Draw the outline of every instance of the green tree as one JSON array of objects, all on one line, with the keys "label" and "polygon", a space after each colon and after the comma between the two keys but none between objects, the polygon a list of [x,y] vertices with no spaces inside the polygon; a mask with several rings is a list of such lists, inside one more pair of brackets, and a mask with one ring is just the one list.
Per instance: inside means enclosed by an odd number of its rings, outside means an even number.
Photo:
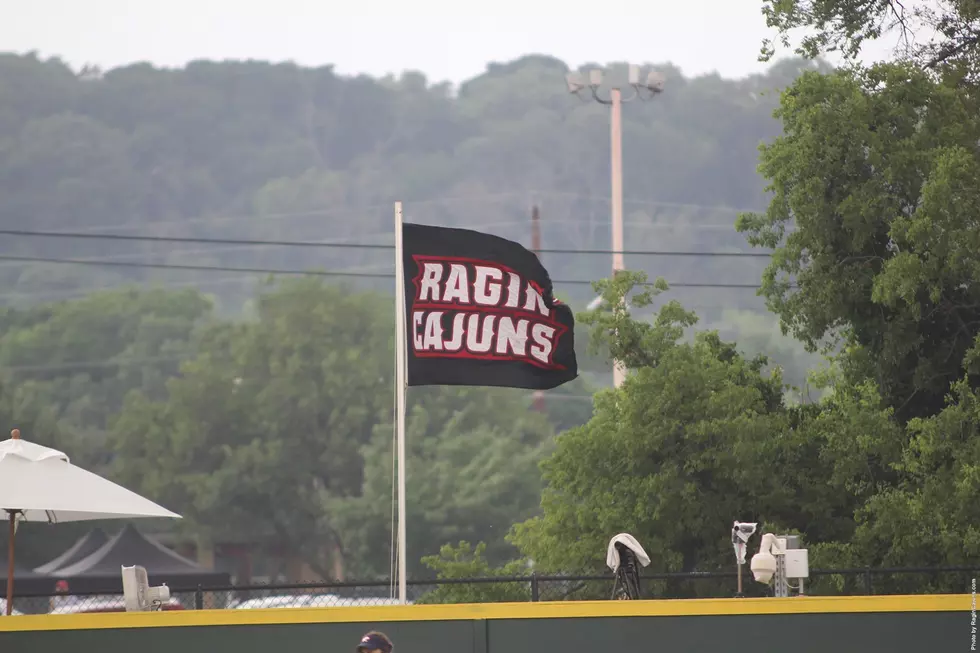
[{"label": "green tree", "polygon": [[[784,404],[782,379],[777,369],[765,375],[765,357],[744,358],[735,344],[722,341],[715,331],[693,331],[695,315],[670,302],[651,321],[634,319],[663,287],[662,281],[636,294],[633,285],[644,281],[643,274],[623,273],[599,285],[613,310],[582,314],[579,321],[593,325],[595,341],[603,344],[632,371],[621,388],[597,394],[595,414],[588,424],[559,435],[555,451],[543,464],[542,514],[515,526],[509,538],[536,570],[548,573],[605,573],[604,554],[609,537],[624,531],[635,535],[651,556],[650,571],[706,571],[729,567],[732,555],[724,534],[733,519],[760,521],[765,531],[800,532],[814,553],[811,563],[819,567],[840,559],[839,550],[858,532],[854,517],[881,493],[896,486],[902,453],[902,431],[871,380],[859,385],[842,384],[837,366],[815,374],[812,383],[829,391],[817,402],[788,407]],[[647,591],[674,596],[716,594],[719,589],[677,582],[654,582]],[[570,597],[606,596],[609,587],[566,587]],[[834,591],[832,584],[822,583],[819,591]],[[619,300],[629,296],[628,308]]]},{"label": "green tree", "polygon": [[[932,76],[907,63],[825,74],[804,74],[783,96],[777,115],[784,121],[784,136],[763,148],[761,171],[769,180],[773,198],[767,213],[741,216],[738,226],[753,244],[776,250],[761,291],[785,328],[812,349],[837,347],[830,395],[800,427],[808,442],[822,442],[817,468],[828,474],[830,492],[847,492],[848,501],[812,500],[802,494],[800,506],[824,506],[832,512],[801,520],[821,566],[915,566],[973,564],[979,556],[971,506],[975,497],[978,365],[980,242],[975,224],[980,168],[976,146],[980,132],[975,96],[954,75]],[[967,579],[950,576],[875,579],[876,591],[962,591]],[[821,579],[820,591],[852,590],[845,579]]]},{"label": "green tree", "polygon": [[328,578],[343,570],[340,536],[326,508],[332,499],[358,495],[364,479],[360,448],[369,441],[373,428],[390,408],[392,355],[389,304],[384,298],[352,293],[309,280],[284,283],[258,297],[255,320],[239,324],[216,324],[200,335],[198,356],[182,366],[182,375],[169,381],[167,402],[154,402],[138,392],[130,396],[113,429],[111,443],[116,454],[115,476],[182,511],[196,532],[212,540],[218,537],[261,544],[304,559],[320,575]]},{"label": "green tree", "polygon": [[[939,2],[921,0],[763,0],[763,12],[770,28],[776,28],[780,45],[790,48],[791,40],[790,33],[801,29],[806,31],[795,50],[797,54],[810,57],[829,52],[839,52],[847,59],[856,58],[865,43],[882,38],[894,38],[897,53],[926,68],[945,66],[965,66],[977,71],[980,53],[980,7],[971,0],[946,0]],[[762,59],[767,60],[775,54],[774,44],[768,40],[763,45]]]},{"label": "green tree", "polygon": [[[717,568],[730,560],[731,552],[720,534],[733,519],[763,516],[773,504],[757,487],[762,463],[756,451],[779,438],[788,423],[782,404],[782,383],[777,373],[767,379],[759,373],[765,359],[743,360],[732,344],[721,341],[714,332],[698,333],[693,342],[681,342],[684,332],[695,324],[697,318],[674,302],[661,309],[653,323],[635,321],[619,302],[643,276],[624,272],[601,287],[614,310],[585,314],[579,319],[594,326],[597,342],[607,342],[612,355],[625,362],[632,372],[621,389],[598,393],[594,417],[588,424],[559,436],[555,453],[544,464],[543,514],[516,526],[513,541],[538,569],[551,572],[601,572],[608,538],[622,531],[634,533],[652,557],[651,571],[688,571]],[[649,305],[656,290],[650,289],[630,297],[633,308]]]},{"label": "green tree", "polygon": [[[855,515],[855,529],[852,537],[822,548],[819,555],[831,566],[916,567],[971,566],[980,558],[980,531],[977,527],[977,503],[980,493],[977,471],[980,467],[980,394],[963,379],[954,384],[946,408],[933,417],[913,419],[908,425],[911,440],[892,465],[891,475],[896,478],[870,497]],[[939,592],[962,593],[969,582],[969,574],[922,575],[875,578],[877,592]]]},{"label": "green tree", "polygon": [[[908,493],[942,470],[905,472],[904,442],[924,437],[900,425],[953,409],[944,399],[961,380],[977,385],[963,359],[975,333],[975,182],[976,105],[949,68],[945,79],[898,67],[820,76],[829,66],[796,58],[744,79],[688,78],[666,63],[669,88],[653,111],[626,111],[626,218],[631,250],[741,251],[746,239],[730,227],[736,210],[765,207],[755,146],[780,134],[776,103],[787,133],[764,150],[763,171],[776,193],[768,212],[741,225],[756,244],[777,248],[765,295],[791,333],[817,348],[839,334],[840,350],[822,402],[786,408],[782,378],[798,385],[812,359],[771,334],[753,291],[676,285],[658,295],[654,322],[616,312],[584,320],[597,328],[596,354],[579,353],[584,379],[547,394],[545,415],[529,413],[530,392],[413,389],[409,476],[411,569],[447,542],[486,542],[480,555],[494,569],[514,554],[501,532],[537,514],[522,543],[541,566],[596,568],[606,530],[638,522],[678,552],[657,562],[662,569],[713,568],[731,555],[719,534],[735,516],[805,531],[818,556],[835,554],[855,536],[854,515],[896,488]],[[146,64],[77,73],[57,59],[1,55],[0,74],[0,226],[214,237],[391,244],[391,200],[404,198],[409,219],[481,229],[528,243],[530,205],[541,207],[544,248],[608,249],[608,169],[593,153],[608,145],[608,114],[602,106],[569,99],[561,79],[568,65],[541,55],[493,65],[455,92],[414,72],[375,80],[291,64],[198,62],[165,71]],[[390,298],[305,283],[284,285],[254,302],[251,275],[130,268],[137,261],[257,268],[319,269],[374,276],[390,272],[390,249],[231,246],[8,237],[0,247],[4,256],[85,258],[122,265],[107,268],[0,261],[4,287],[0,360],[11,399],[55,424],[72,451],[113,465],[119,478],[189,515],[188,525],[210,538],[255,539],[306,558],[327,573],[385,574],[390,533]],[[669,277],[680,284],[755,283],[764,271],[758,259],[673,257]],[[669,518],[622,506],[604,523],[598,498],[578,510],[563,497],[628,491],[633,482],[663,490],[661,514],[703,512],[672,527]],[[553,278],[584,281],[608,274],[608,255],[543,255]],[[192,285],[213,295],[123,292],[62,304],[38,304],[126,282]],[[608,383],[610,352],[636,370],[628,388],[592,402],[562,399]],[[849,7],[841,1],[768,3],[799,26]],[[541,478],[535,464],[555,448],[552,432],[559,436],[544,508],[538,505]],[[556,284],[572,306],[595,298],[588,284]],[[628,481],[614,474],[616,453],[640,451]],[[851,6],[848,20],[879,19],[886,2]],[[629,255],[628,266],[640,270],[663,270],[663,257]],[[390,279],[346,277],[357,290],[389,290]],[[608,469],[576,457],[566,441],[605,455]],[[887,550],[866,545],[844,552],[862,560],[882,560]],[[108,446],[101,434],[132,388]],[[680,306],[695,309],[710,329],[692,336],[693,317]],[[578,524],[556,518],[572,515],[588,526],[578,553]],[[946,3],[968,21],[970,4]],[[625,76],[625,65],[612,64],[609,77]],[[565,540],[575,554],[559,566]]]},{"label": "green tree", "polygon": [[741,215],[738,226],[754,245],[776,250],[763,278],[763,295],[786,329],[813,350],[822,345],[845,345],[848,354],[841,362],[849,380],[875,379],[884,400],[900,421],[937,414],[952,383],[961,376],[964,356],[980,329],[980,273],[975,252],[980,248],[980,234],[973,221],[979,201],[975,182],[980,171],[976,146],[980,133],[976,99],[963,89],[943,84],[907,66],[887,65],[864,71],[843,71],[830,75],[804,74],[784,96],[777,114],[784,122],[784,135],[762,148],[761,172],[769,179],[773,198],[766,214]]},{"label": "green tree", "polygon": [[[439,580],[505,577],[515,577],[527,575],[527,565],[520,561],[511,561],[500,567],[492,567],[485,558],[486,544],[481,541],[475,548],[468,542],[462,541],[456,546],[448,544],[441,547],[438,555],[423,557],[422,562],[436,572]],[[445,583],[424,594],[416,603],[481,603],[504,602],[525,602],[531,599],[529,584],[522,582],[503,582],[499,583],[463,583],[457,584]]]},{"label": "green tree", "polygon": [[126,394],[136,388],[153,400],[166,397],[165,381],[177,374],[181,362],[190,357],[194,332],[211,317],[211,302],[194,290],[176,291],[125,289],[93,294],[81,299],[21,309],[10,307],[0,310],[5,327],[0,338],[0,362],[3,366],[2,375],[12,392],[33,404],[45,406],[45,413],[74,439],[72,455],[80,464],[103,466],[110,456],[105,448],[105,436],[110,419],[121,408]]},{"label": "green tree", "polygon": [[808,352],[800,342],[782,333],[778,318],[770,314],[744,310],[724,310],[716,321],[706,322],[707,330],[717,330],[722,338],[738,343],[739,351],[749,358],[765,354],[770,366],[778,366],[785,381],[790,387],[786,393],[795,400],[812,401],[820,399],[820,391],[809,383],[810,373],[822,367],[825,361],[822,357]]},{"label": "green tree", "polygon": [[[169,380],[166,401],[154,401],[139,392],[131,395],[115,423],[111,440],[117,477],[181,510],[194,533],[212,541],[221,538],[251,542],[302,558],[323,578],[342,575],[381,576],[388,572],[392,495],[391,350],[390,303],[382,296],[349,292],[309,280],[284,283],[259,296],[254,321],[216,323],[203,330],[195,343],[198,356],[182,365],[180,377]],[[482,388],[412,388],[408,426],[408,475],[409,533],[413,561],[437,552],[444,543],[464,538],[488,542],[491,560],[503,561],[515,553],[504,538],[511,524],[537,512],[541,485],[537,466],[551,449],[553,432],[547,415],[529,410],[529,392]],[[408,570],[416,575],[419,562]]]},{"label": "green tree", "polygon": [[[818,403],[796,406],[790,410],[788,428],[770,440],[760,444],[757,456],[765,466],[755,482],[755,492],[767,499],[767,529],[801,533],[811,553],[811,565],[820,568],[836,567],[839,559],[834,550],[851,541],[857,528],[856,517],[877,494],[895,486],[898,480],[896,468],[902,457],[903,429],[893,420],[893,410],[882,406],[881,396],[872,380],[855,385],[842,382],[838,370],[831,369],[813,375],[813,384],[828,391]],[[810,588],[820,593],[831,590],[821,579],[815,579]]]},{"label": "green tree", "polygon": [[[526,391],[487,388],[419,387],[410,389],[406,436],[408,573],[416,577],[423,569],[420,558],[437,554],[445,543],[463,540],[481,542],[490,564],[500,564],[512,558],[516,552],[504,539],[512,524],[538,513],[542,480],[537,466],[553,448],[553,432],[546,415],[529,410]],[[364,484],[359,498],[338,503],[332,508],[343,525],[344,550],[357,562],[360,576],[388,574],[392,515],[392,425],[388,422],[380,424],[371,443],[364,450]]]}]

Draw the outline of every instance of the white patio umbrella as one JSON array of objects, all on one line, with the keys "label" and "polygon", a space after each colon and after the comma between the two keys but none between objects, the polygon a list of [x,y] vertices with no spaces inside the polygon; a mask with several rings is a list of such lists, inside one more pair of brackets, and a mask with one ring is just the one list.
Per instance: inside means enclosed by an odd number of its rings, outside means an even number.
[{"label": "white patio umbrella", "polygon": [[0,442],[0,510],[7,512],[9,524],[8,564],[6,606],[7,615],[11,614],[13,597],[16,525],[18,521],[58,523],[72,521],[161,517],[176,518],[180,516],[102,477],[71,464],[67,455],[59,451],[22,440],[18,429],[13,429],[10,439]]}]

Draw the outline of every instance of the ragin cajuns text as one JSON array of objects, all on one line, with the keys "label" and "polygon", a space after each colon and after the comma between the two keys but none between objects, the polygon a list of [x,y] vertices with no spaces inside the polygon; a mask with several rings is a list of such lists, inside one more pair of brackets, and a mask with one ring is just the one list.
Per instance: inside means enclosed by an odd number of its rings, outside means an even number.
[{"label": "ragin cajuns text", "polygon": [[541,289],[512,270],[491,262],[462,258],[414,256],[419,271],[413,280],[415,291],[411,321],[411,339],[415,357],[462,358],[488,360],[517,360],[545,368],[559,368],[552,359],[558,340],[568,328],[557,322],[545,302]]}]

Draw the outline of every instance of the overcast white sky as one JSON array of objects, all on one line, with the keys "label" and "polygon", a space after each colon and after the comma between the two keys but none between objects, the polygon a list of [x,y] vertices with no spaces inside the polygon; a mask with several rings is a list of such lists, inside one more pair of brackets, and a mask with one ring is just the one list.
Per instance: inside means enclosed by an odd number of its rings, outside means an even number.
[{"label": "overcast white sky", "polygon": [[[689,76],[717,71],[725,77],[739,77],[766,68],[757,62],[759,47],[767,32],[759,0],[605,0],[597,3],[580,0],[478,0],[467,2],[441,0],[1,0],[0,5],[0,51],[37,51],[44,56],[58,56],[77,68],[86,63],[108,68],[144,60],[163,66],[180,66],[193,59],[233,59],[290,60],[307,65],[335,64],[340,73],[396,74],[406,70],[422,70],[431,80],[460,82],[481,73],[488,62],[508,61],[530,53],[550,54],[574,66],[587,62],[675,63]],[[888,50],[885,43],[868,52],[878,59]]]}]

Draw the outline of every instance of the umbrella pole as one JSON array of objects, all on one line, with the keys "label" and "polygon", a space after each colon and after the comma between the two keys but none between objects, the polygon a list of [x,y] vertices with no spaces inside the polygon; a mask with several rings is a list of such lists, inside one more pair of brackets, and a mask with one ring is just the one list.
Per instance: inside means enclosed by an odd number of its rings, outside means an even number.
[{"label": "umbrella pole", "polygon": [[8,510],[9,520],[8,559],[7,583],[6,592],[6,616],[10,616],[12,613],[14,580],[15,544],[16,523],[15,523],[17,511]]},{"label": "umbrella pole", "polygon": [[[8,548],[8,566],[6,596],[6,616],[10,616],[12,612],[14,581],[14,572],[15,554],[16,516],[20,511],[8,509],[9,523]],[[20,440],[20,430],[15,428],[11,432],[11,440]]]}]

